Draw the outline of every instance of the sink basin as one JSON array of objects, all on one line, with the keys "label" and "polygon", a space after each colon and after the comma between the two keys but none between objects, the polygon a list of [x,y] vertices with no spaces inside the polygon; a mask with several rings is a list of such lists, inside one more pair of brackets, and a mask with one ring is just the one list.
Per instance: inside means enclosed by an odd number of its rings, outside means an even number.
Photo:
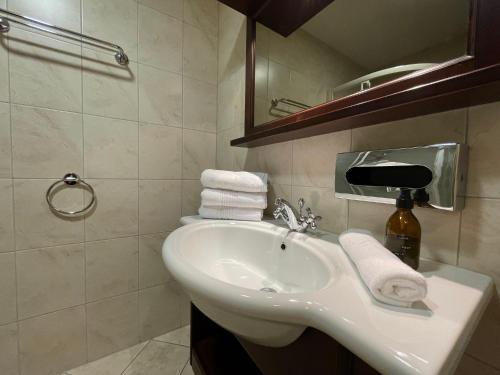
[{"label": "sink basin", "polygon": [[188,293],[193,303],[209,318],[241,338],[257,344],[274,347],[285,346],[295,341],[307,327],[312,327],[327,334],[381,373],[407,375],[434,374],[452,374],[492,294],[492,281],[489,277],[456,267],[421,259],[420,271],[427,278],[428,296],[409,308],[394,307],[377,302],[365,287],[355,268],[338,243],[336,235],[321,231],[314,234],[290,233],[285,229],[268,222],[248,222],[213,220],[203,220],[183,226],[169,235],[163,246],[163,259],[169,271]]},{"label": "sink basin", "polygon": [[[217,323],[236,334],[255,343],[270,346],[284,346],[292,342],[307,328],[299,324],[286,324],[282,321],[261,318],[267,311],[282,310],[288,304],[292,304],[319,290],[323,289],[335,281],[335,277],[339,271],[331,261],[323,254],[324,250],[316,243],[306,240],[307,236],[296,233],[289,234],[286,229],[267,223],[219,222],[193,224],[179,229],[169,236],[165,243],[164,250],[165,262],[169,270],[186,288],[196,306]],[[247,310],[242,310],[242,306],[248,306]]]}]

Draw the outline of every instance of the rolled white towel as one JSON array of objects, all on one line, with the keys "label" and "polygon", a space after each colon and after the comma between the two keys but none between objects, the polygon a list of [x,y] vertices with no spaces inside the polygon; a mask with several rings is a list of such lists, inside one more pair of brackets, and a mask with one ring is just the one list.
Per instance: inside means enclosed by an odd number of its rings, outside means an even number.
[{"label": "rolled white towel", "polygon": [[201,202],[202,206],[218,207],[233,207],[252,208],[265,209],[267,206],[267,197],[266,193],[254,193],[240,192],[228,190],[205,188],[201,193]]},{"label": "rolled white towel", "polygon": [[349,230],[339,235],[339,241],[341,245],[356,266],[362,279],[375,298],[381,302],[397,306],[410,307],[413,302],[424,299],[427,293],[427,284],[423,275],[417,272],[404,263],[381,244],[372,236],[370,232],[361,230]]},{"label": "rolled white towel", "polygon": [[264,210],[252,208],[245,208],[231,207],[217,208],[201,206],[199,209],[199,213],[201,217],[205,218],[214,219],[228,219],[233,220],[256,221],[262,221],[263,211]]},{"label": "rolled white towel", "polygon": [[258,172],[246,172],[244,171],[236,172],[220,170],[206,169],[201,173],[201,182],[204,187],[246,192],[267,192],[267,174]]}]

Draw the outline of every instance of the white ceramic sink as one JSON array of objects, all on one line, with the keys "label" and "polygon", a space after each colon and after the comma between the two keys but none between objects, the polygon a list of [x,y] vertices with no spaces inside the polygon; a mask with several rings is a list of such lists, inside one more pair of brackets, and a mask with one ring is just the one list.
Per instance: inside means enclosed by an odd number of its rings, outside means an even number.
[{"label": "white ceramic sink", "polygon": [[[306,236],[294,233],[290,234],[285,240],[286,249],[280,249],[288,230],[266,223],[247,223],[222,221],[189,225],[179,229],[166,240],[164,248],[164,258],[169,270],[187,289],[196,305],[206,314],[223,327],[255,343],[271,346],[284,346],[294,341],[306,327],[302,325],[289,324],[279,321],[260,319],[260,314],[268,310],[282,310],[284,306],[330,285],[339,271],[333,262],[322,254],[324,250],[316,243],[307,240]],[[242,310],[243,305],[247,307],[247,311]]]},{"label": "white ceramic sink", "polygon": [[282,250],[281,245],[287,230],[271,223],[258,223],[209,220],[186,225],[173,232],[163,245],[163,259],[170,272],[189,294],[193,303],[211,319],[240,337],[258,344],[276,347],[288,345],[299,337],[306,327],[313,327],[328,334],[380,372],[386,374],[452,374],[455,367],[491,295],[492,283],[489,277],[455,267],[422,260],[421,270],[428,280],[428,298],[409,309],[388,306],[376,302],[364,286],[352,264],[339,245],[335,235],[323,232],[315,235],[292,233],[285,239],[286,249]]}]

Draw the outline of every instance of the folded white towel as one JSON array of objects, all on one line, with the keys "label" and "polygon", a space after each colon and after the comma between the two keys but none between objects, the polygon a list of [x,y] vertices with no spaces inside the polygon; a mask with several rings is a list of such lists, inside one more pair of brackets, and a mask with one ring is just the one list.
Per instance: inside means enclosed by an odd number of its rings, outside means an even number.
[{"label": "folded white towel", "polygon": [[263,211],[264,210],[252,208],[242,208],[232,207],[216,208],[200,206],[199,211],[199,215],[204,218],[215,219],[228,219],[233,220],[256,221],[262,221]]},{"label": "folded white towel", "polygon": [[201,202],[202,206],[219,208],[217,207],[233,207],[252,208],[265,209],[267,206],[267,197],[266,193],[255,193],[239,192],[228,190],[205,188],[201,193]]},{"label": "folded white towel", "polygon": [[343,248],[356,266],[361,277],[375,298],[381,302],[397,306],[410,307],[413,302],[421,300],[427,295],[427,284],[425,278],[420,274],[404,263],[381,244],[372,236],[370,232],[361,230],[349,230],[339,235],[339,241]]},{"label": "folded white towel", "polygon": [[246,192],[267,192],[267,173],[251,172],[244,172],[246,171],[236,172],[220,170],[206,169],[201,173],[201,182],[204,187],[219,189],[223,189]]}]

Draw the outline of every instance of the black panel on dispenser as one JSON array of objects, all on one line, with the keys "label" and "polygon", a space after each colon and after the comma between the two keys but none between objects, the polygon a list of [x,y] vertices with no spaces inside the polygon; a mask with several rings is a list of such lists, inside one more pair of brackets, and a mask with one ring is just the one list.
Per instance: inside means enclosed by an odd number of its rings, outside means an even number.
[{"label": "black panel on dispenser", "polygon": [[433,176],[432,171],[427,167],[419,165],[409,165],[407,166],[376,166],[372,167],[368,166],[352,167],[346,173],[346,179],[349,184],[361,186],[375,186],[397,188],[405,188],[418,189],[426,187],[431,183]]}]

